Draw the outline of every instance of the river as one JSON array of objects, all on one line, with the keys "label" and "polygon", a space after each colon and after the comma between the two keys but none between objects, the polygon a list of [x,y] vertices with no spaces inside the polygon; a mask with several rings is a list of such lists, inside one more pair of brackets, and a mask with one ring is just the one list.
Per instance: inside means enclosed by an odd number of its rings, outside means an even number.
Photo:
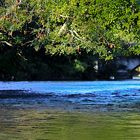
[{"label": "river", "polygon": [[0,82],[0,140],[126,140],[140,140],[140,80],[131,80],[129,81],[112,81],[74,82],[30,82]]}]

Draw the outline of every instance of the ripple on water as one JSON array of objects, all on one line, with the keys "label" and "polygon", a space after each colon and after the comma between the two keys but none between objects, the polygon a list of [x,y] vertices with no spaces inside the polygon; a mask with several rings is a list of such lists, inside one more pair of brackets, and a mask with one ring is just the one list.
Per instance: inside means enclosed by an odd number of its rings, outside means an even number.
[{"label": "ripple on water", "polygon": [[140,81],[98,81],[94,82],[0,82],[0,106],[12,106],[21,108],[21,107],[25,108],[26,107],[44,107],[59,108],[69,110],[76,109],[78,108],[84,110],[93,110],[93,111],[98,109],[103,110],[126,110],[139,109],[140,91]]},{"label": "ripple on water", "polygon": [[140,138],[140,83],[137,81],[126,81],[108,82],[102,81],[104,82],[11,82],[0,82],[0,139],[3,140],[33,140],[37,139],[48,140],[94,140],[135,140]]}]

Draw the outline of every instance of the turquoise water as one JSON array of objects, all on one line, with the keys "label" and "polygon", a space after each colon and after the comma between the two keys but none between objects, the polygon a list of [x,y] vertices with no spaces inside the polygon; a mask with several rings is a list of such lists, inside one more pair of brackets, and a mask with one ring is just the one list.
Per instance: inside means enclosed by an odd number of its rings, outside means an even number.
[{"label": "turquoise water", "polygon": [[106,81],[84,82],[0,82],[0,140],[139,140],[140,138],[140,81],[136,80],[135,81]]},{"label": "turquoise water", "polygon": [[0,82],[0,106],[3,105],[7,105],[23,107],[23,105],[29,107],[27,106],[36,107],[43,107],[47,106],[48,107],[57,109],[74,110],[86,110],[95,111],[101,109],[102,111],[109,110],[130,110],[139,109],[138,107],[140,103],[140,81],[138,80],[133,80],[129,81],[105,81],[83,82]]},{"label": "turquoise water", "polygon": [[69,82],[32,82],[0,82],[0,90],[25,90],[34,92],[38,92],[43,94],[44,93],[52,93],[50,92],[57,94],[65,94],[86,93],[90,93],[97,92],[102,91],[100,92],[107,91],[111,92],[116,91],[122,91],[140,89],[140,80],[131,80],[129,81],[105,81],[83,82],[73,82],[75,81]]}]

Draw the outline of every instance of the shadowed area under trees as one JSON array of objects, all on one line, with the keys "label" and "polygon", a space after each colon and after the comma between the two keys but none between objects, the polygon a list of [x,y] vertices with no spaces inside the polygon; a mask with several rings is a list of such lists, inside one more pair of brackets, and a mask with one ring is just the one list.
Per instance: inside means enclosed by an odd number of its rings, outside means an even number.
[{"label": "shadowed area under trees", "polygon": [[[140,33],[140,4],[138,0],[80,0],[40,0],[36,1],[32,0],[1,0],[0,3],[0,80],[82,80],[107,79],[111,74],[115,72],[115,66],[109,71],[109,64],[113,62],[117,58],[121,56],[127,57],[132,56],[140,56],[140,41],[139,37]],[[100,76],[96,68],[96,62],[102,62],[105,66],[105,70],[103,70],[104,75]]]}]

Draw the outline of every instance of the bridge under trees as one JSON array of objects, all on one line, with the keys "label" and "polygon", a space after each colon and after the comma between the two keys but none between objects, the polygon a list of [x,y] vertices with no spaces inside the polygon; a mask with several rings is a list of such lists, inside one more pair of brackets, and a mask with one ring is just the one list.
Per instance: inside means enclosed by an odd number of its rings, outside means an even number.
[{"label": "bridge under trees", "polygon": [[123,79],[132,78],[134,73],[134,70],[138,67],[140,66],[140,56],[136,56],[138,57],[130,57],[124,58],[126,57],[121,57],[116,60],[116,70],[117,68],[116,74],[116,78],[119,79]]},{"label": "bridge under trees", "polygon": [[119,57],[111,61],[101,61],[99,60],[95,67],[98,74],[98,78],[101,79],[132,79],[134,75],[135,77],[136,71],[136,70],[140,65],[140,56],[135,56],[131,57]]}]

